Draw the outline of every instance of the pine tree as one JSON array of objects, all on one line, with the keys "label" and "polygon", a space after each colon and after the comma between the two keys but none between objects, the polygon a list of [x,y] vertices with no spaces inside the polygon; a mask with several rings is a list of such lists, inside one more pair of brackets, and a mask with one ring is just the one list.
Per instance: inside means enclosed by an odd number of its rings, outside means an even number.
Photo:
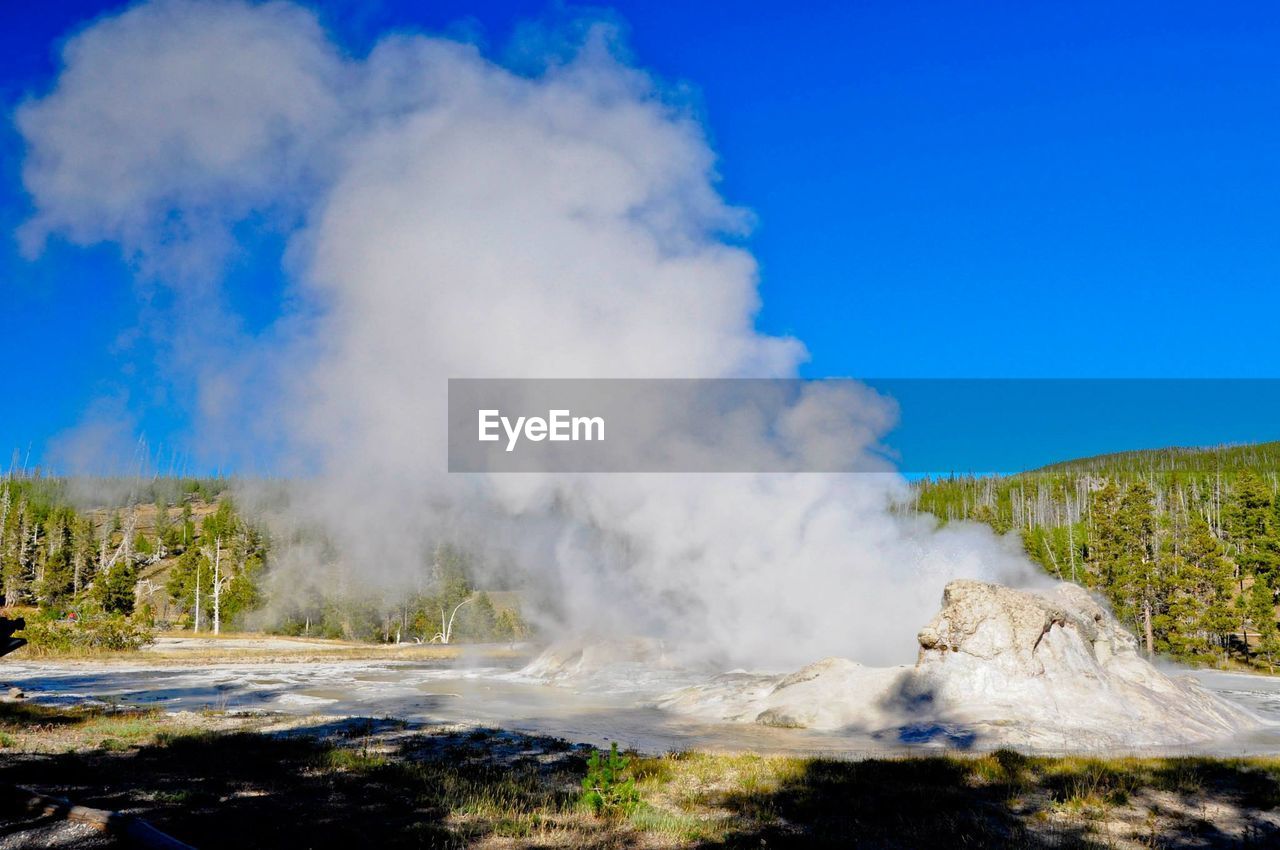
[{"label": "pine tree", "polygon": [[180,514],[180,520],[173,544],[170,548],[179,548],[183,550],[192,545],[196,538],[196,532],[192,508],[189,502],[183,502]]},{"label": "pine tree", "polygon": [[11,607],[19,604],[28,590],[27,571],[27,562],[29,545],[28,514],[27,501],[21,496],[8,512],[6,526],[3,536],[5,545],[0,554],[0,582],[3,586],[4,606]]},{"label": "pine tree", "polygon": [[92,563],[96,544],[93,524],[91,520],[86,517],[79,517],[73,522],[72,547],[72,595],[78,595],[90,579],[90,567]]},{"label": "pine tree", "polygon": [[179,557],[174,567],[170,570],[166,584],[166,590],[176,606],[191,614],[193,630],[200,623],[207,622],[209,608],[212,601],[212,569],[205,554],[197,548],[190,548]]},{"label": "pine tree", "polygon": [[1250,589],[1246,609],[1247,615],[1259,637],[1255,653],[1265,658],[1269,671],[1274,672],[1274,662],[1276,655],[1280,653],[1280,630],[1277,626],[1275,607],[1274,592],[1264,578],[1257,578]]},{"label": "pine tree", "polygon": [[156,547],[156,554],[161,558],[165,558],[172,542],[172,536],[174,523],[169,515],[169,505],[164,496],[160,496],[155,502],[156,514],[155,525]]},{"label": "pine tree", "polygon": [[58,609],[70,603],[75,591],[75,580],[73,562],[74,549],[73,530],[76,517],[70,509],[64,508],[52,515],[46,529],[47,550],[37,594],[42,607]]},{"label": "pine tree", "polygon": [[1164,577],[1154,558],[1153,537],[1155,526],[1153,490],[1145,481],[1139,481],[1122,490],[1110,481],[1099,493],[1094,509],[1096,541],[1094,555],[1104,586],[1109,589],[1120,617],[1139,630],[1148,654],[1154,654],[1156,638],[1155,629],[1158,619],[1163,613],[1165,590]]},{"label": "pine tree", "polygon": [[1232,581],[1232,566],[1222,554],[1221,545],[1204,519],[1196,516],[1188,527],[1180,530],[1176,554],[1171,558],[1167,609],[1168,623],[1167,627],[1169,648],[1180,657],[1206,660],[1216,651],[1225,656],[1229,633],[1235,626],[1235,615],[1229,604]]},{"label": "pine tree", "polygon": [[1235,483],[1224,514],[1224,524],[1229,538],[1237,550],[1236,559],[1244,575],[1271,577],[1276,572],[1277,563],[1275,542],[1272,538],[1273,501],[1270,488],[1253,470],[1244,470]]},{"label": "pine tree", "polygon": [[95,599],[106,613],[127,615],[133,612],[136,599],[137,569],[131,561],[124,560],[116,563],[102,573],[96,578],[93,586]]}]

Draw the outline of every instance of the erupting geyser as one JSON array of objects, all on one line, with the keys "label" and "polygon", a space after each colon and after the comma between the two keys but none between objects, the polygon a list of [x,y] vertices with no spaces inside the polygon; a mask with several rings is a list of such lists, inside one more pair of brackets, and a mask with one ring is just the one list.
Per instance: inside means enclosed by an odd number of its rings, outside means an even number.
[{"label": "erupting geyser", "polygon": [[[908,660],[912,629],[930,615],[939,589],[960,576],[1026,586],[1045,580],[1018,550],[985,529],[893,514],[907,487],[896,475],[449,475],[446,468],[446,377],[794,377],[806,354],[800,341],[759,331],[757,265],[740,241],[748,217],[719,196],[715,159],[694,109],[633,64],[608,22],[584,20],[523,44],[528,62],[514,71],[458,39],[397,32],[355,57],[332,40],[312,11],[286,2],[157,0],[99,20],[67,41],[56,85],[22,105],[16,118],[29,152],[22,171],[34,210],[21,235],[33,254],[51,237],[117,245],[150,282],[172,288],[182,321],[156,321],[156,337],[173,342],[175,379],[197,387],[207,443],[250,459],[266,444],[276,471],[306,473],[283,517],[271,517],[281,540],[304,539],[294,529],[323,529],[324,543],[276,553],[271,573],[275,600],[342,587],[401,595],[420,586],[442,539],[495,550],[527,579],[528,613],[547,629],[650,635],[729,663],[785,669],[837,652],[880,664]],[[886,731],[934,726],[1006,742],[1162,744],[1207,739],[1251,722],[1243,713],[1152,668],[1113,619],[1077,588],[1039,594],[953,581],[941,613],[923,632],[916,667],[872,667],[832,658],[788,676],[726,675],[663,698],[670,709],[770,724]],[[767,428],[799,446],[871,457],[898,414],[892,401],[870,392],[830,409],[803,398]],[[283,241],[289,294],[274,325],[250,337],[225,310],[219,287],[235,267],[236,239],[262,223]],[[582,676],[614,659],[613,650],[546,659],[532,672]]]}]

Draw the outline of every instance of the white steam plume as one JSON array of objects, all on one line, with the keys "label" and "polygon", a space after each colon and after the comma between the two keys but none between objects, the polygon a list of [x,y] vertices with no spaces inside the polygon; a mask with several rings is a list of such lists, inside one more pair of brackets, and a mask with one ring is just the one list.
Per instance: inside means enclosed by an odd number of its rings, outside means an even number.
[{"label": "white steam plume", "polygon": [[[329,528],[351,581],[396,582],[421,570],[435,539],[447,528],[498,540],[553,587],[572,626],[645,629],[699,644],[752,663],[798,663],[831,653],[878,662],[914,654],[913,633],[933,612],[944,580],[959,575],[1008,579],[1028,575],[1027,563],[985,531],[961,526],[936,533],[928,521],[894,518],[886,504],[905,487],[897,476],[779,475],[448,476],[444,471],[446,377],[791,377],[805,352],[799,342],[756,332],[757,268],[751,255],[732,241],[750,221],[716,192],[715,159],[699,123],[648,75],[624,61],[612,26],[581,21],[522,45],[524,56],[544,54],[541,69],[523,75],[486,58],[475,45],[424,35],[390,34],[361,59],[345,55],[307,10],[293,4],[160,0],[96,22],[67,42],[55,88],[21,107],[17,121],[30,149],[23,176],[36,210],[21,235],[31,253],[55,234],[79,244],[115,241],[145,275],[184,290],[216,283],[234,252],[237,227],[263,223],[289,235],[286,256],[296,307],[258,344],[253,362],[224,363],[236,393],[218,383],[214,413],[277,423],[282,466],[310,474],[297,514]],[[849,439],[865,452],[892,422],[893,405],[870,396]]]}]

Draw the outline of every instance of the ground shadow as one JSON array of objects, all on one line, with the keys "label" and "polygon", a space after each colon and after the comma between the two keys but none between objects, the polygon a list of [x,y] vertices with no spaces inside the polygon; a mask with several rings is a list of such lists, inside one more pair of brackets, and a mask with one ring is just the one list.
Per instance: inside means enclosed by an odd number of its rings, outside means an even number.
[{"label": "ground shadow", "polygon": [[[427,737],[434,749],[430,760],[386,756],[361,747],[363,737],[385,732],[394,721],[364,718],[290,730],[287,734],[239,733],[197,733],[165,737],[158,743],[122,751],[98,751],[50,755],[11,755],[0,762],[0,784],[29,786],[89,806],[141,816],[161,830],[201,848],[290,847],[464,847],[502,827],[484,819],[459,820],[456,813],[479,810],[496,799],[515,812],[572,806],[583,759],[561,742],[554,742],[563,759],[520,758],[520,749],[541,752],[536,745],[509,743],[513,756],[499,763],[466,756],[479,751],[477,743],[482,730]],[[16,813],[0,813],[0,821],[16,821]],[[420,750],[425,736],[415,735]]]},{"label": "ground shadow", "polygon": [[[987,754],[845,761],[794,757],[767,762],[755,756],[710,757],[696,753],[638,760],[635,779],[645,782],[667,776],[644,801],[609,818],[586,815],[576,806],[589,748],[557,739],[490,728],[424,727],[389,718],[322,719],[280,731],[164,733],[146,745],[52,754],[0,752],[0,785],[22,785],[84,805],[141,816],[172,836],[201,848],[462,847],[488,842],[519,848],[539,841],[539,829],[560,822],[543,836],[573,847],[683,846],[728,847],[924,848],[928,847],[1079,848],[1109,846],[1084,810],[1097,807],[1107,819],[1126,807],[1144,813],[1143,794],[1230,803],[1254,822],[1229,825],[1194,817],[1177,824],[1178,841],[1163,826],[1158,847],[1280,847],[1280,820],[1255,816],[1280,809],[1280,764],[1200,758],[1109,759],[1032,757],[1005,750]],[[70,713],[37,706],[0,704],[0,720],[12,728],[62,730],[68,725],[119,714]],[[23,828],[19,814],[0,811],[0,836]],[[669,829],[662,834],[643,831],[664,818]],[[698,812],[703,821],[685,818],[682,812]]]},{"label": "ground shadow", "polygon": [[[1234,801],[1244,808],[1268,812],[1280,807],[1280,778],[1275,771],[1262,771],[1220,760],[1196,758],[1133,760],[1080,759],[1059,763],[1060,772],[1046,773],[1049,761],[1000,749],[979,759],[945,757],[856,761],[812,760],[773,789],[728,791],[716,802],[735,813],[743,826],[714,841],[702,843],[702,848],[926,848],[930,847],[1017,848],[1099,848],[1116,846],[1114,835],[1100,832],[1094,814],[1064,820],[1045,817],[1051,809],[1080,805],[1123,806],[1138,795],[1155,790]],[[1188,820],[1174,835],[1142,836],[1132,846],[1223,848],[1280,847],[1280,832],[1272,822],[1258,822],[1230,832],[1209,819]]]},{"label": "ground shadow", "polygon": [[967,784],[967,770],[959,761],[940,758],[851,762],[818,760],[807,763],[800,772],[773,790],[761,792],[730,792],[722,804],[742,817],[745,824],[765,824],[734,832],[707,847],[885,848],[962,847],[1049,847],[1027,833],[1020,820],[1002,804],[999,788],[978,797]]}]

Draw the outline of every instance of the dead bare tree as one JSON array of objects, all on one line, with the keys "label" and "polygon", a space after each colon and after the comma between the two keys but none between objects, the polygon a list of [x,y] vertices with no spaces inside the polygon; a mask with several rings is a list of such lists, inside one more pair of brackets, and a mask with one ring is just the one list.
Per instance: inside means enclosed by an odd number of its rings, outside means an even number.
[{"label": "dead bare tree", "polygon": [[430,642],[434,643],[438,642],[446,645],[451,642],[454,623],[458,611],[464,606],[473,601],[476,597],[472,595],[461,601],[453,610],[446,622],[445,615],[445,610],[443,606],[440,608],[442,626],[441,631],[437,632],[432,638]]},{"label": "dead bare tree", "polygon": [[[3,564],[6,544],[6,537],[7,519],[10,511],[11,501],[7,483],[0,495],[0,564]],[[10,598],[8,576],[5,576],[4,589],[4,602],[6,606],[11,605]]]},{"label": "dead bare tree", "polygon": [[196,558],[195,592],[194,607],[193,634],[198,634],[200,623],[201,601],[201,558]]},{"label": "dead bare tree", "polygon": [[213,603],[213,633],[216,635],[220,634],[221,614],[220,606],[222,585],[223,585],[220,569],[221,551],[221,538],[216,536],[214,548]]},{"label": "dead bare tree", "polygon": [[102,548],[99,572],[108,572],[119,562],[128,563],[132,556],[131,542],[133,538],[137,521],[136,512],[131,512],[128,520],[124,526],[121,541],[108,561],[106,557],[106,552],[109,545],[110,532],[109,528],[102,540]]},{"label": "dead bare tree", "polygon": [[[213,596],[212,629],[214,635],[220,634],[221,616],[221,593],[228,580],[221,572],[221,562],[222,540],[220,535],[214,538],[212,553],[207,547],[204,551],[205,558],[212,562],[213,568],[212,590]],[[200,583],[199,578],[199,561],[197,561],[196,605],[197,609],[197,626],[198,622]]]}]

